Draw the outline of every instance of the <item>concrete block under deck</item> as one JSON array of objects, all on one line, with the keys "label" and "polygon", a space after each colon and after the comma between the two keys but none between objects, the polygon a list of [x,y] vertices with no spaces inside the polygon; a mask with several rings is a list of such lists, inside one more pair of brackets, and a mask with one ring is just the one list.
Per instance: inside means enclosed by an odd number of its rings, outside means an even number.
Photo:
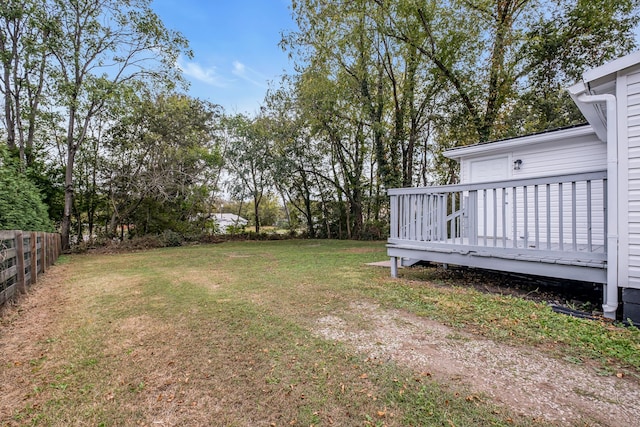
[{"label": "concrete block under deck", "polygon": [[640,325],[640,289],[624,288],[622,290],[623,316],[623,320],[629,320],[636,326]]}]

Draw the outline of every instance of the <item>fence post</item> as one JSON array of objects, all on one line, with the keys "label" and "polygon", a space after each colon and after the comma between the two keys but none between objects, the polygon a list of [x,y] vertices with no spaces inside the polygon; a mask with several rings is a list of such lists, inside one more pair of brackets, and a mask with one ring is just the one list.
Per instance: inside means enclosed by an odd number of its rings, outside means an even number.
[{"label": "fence post", "polygon": [[37,234],[39,234],[41,238],[41,273],[44,274],[46,270],[47,265],[46,264],[47,260],[46,251],[47,244],[46,246],[46,235],[43,231]]},{"label": "fence post", "polygon": [[53,257],[51,239],[51,234],[46,232],[45,237],[46,235],[47,247],[47,267],[51,266],[53,263]]},{"label": "fence post", "polygon": [[34,284],[37,282],[38,270],[38,266],[37,243],[37,232],[31,232],[30,235],[31,257],[30,255],[31,263],[31,283]]},{"label": "fence post", "polygon": [[14,235],[16,251],[16,288],[19,293],[26,293],[25,272],[24,245],[23,235],[23,231],[19,230],[14,231]]}]

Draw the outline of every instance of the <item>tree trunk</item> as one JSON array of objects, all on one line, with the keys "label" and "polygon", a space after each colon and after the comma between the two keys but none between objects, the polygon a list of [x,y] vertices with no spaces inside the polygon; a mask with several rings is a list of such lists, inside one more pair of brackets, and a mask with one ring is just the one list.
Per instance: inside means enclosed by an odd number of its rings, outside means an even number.
[{"label": "tree trunk", "polygon": [[254,205],[255,225],[255,230],[256,234],[260,234],[260,225],[259,208],[260,200],[257,196],[255,197],[254,198]]},{"label": "tree trunk", "polygon": [[312,206],[311,195],[306,181],[306,177],[305,175],[304,188],[304,198],[305,210],[306,214],[305,215],[307,223],[307,233],[310,238],[315,238],[316,236],[315,228],[313,220]]},{"label": "tree trunk", "polygon": [[5,62],[4,66],[3,85],[5,86],[4,90],[5,94],[4,99],[5,121],[7,144],[9,149],[13,151],[17,148],[15,138],[15,123],[13,115],[11,91],[10,70],[7,64]]},{"label": "tree trunk", "polygon": [[73,169],[75,157],[75,150],[71,141],[68,145],[68,149],[65,176],[64,206],[61,230],[62,249],[66,250],[70,249],[71,211],[72,211],[74,191],[73,186]]}]

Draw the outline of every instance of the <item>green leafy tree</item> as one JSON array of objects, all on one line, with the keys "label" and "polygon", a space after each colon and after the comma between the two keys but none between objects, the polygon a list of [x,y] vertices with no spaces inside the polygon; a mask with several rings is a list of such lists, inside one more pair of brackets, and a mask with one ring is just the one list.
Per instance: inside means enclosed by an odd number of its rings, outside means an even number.
[{"label": "green leafy tree", "polygon": [[[389,3],[379,0],[378,5],[386,8],[390,23],[389,33],[415,47],[425,60],[433,64],[446,81],[451,105],[458,109],[449,108],[448,115],[458,122],[466,121],[474,133],[460,143],[485,141],[514,133],[506,119],[511,106],[526,100],[536,102],[532,97],[521,99],[522,89],[532,83],[531,90],[538,90],[541,83],[547,90],[544,96],[549,97],[550,88],[556,97],[560,87],[545,84],[560,81],[565,75],[575,79],[582,70],[628,52],[634,46],[632,30],[638,21],[635,1],[628,0],[561,1],[547,4],[532,0],[464,0],[451,2],[404,0]],[[409,22],[418,22],[420,31],[416,32]],[[561,123],[545,120],[554,124]]]},{"label": "green leafy tree", "polygon": [[244,200],[247,196],[252,199],[253,207],[253,218],[255,232],[259,234],[261,225],[261,213],[260,206],[266,193],[273,183],[270,166],[271,160],[271,139],[268,134],[268,128],[264,117],[259,117],[252,119],[244,115],[240,114],[233,116],[226,117],[224,121],[228,140],[226,144],[226,167],[232,177],[229,183],[229,190],[236,199]]},{"label": "green leafy tree", "polygon": [[567,125],[583,123],[584,119],[564,89],[580,79],[583,71],[614,59],[634,49],[637,41],[634,31],[638,23],[637,1],[604,0],[596,1],[560,1],[550,17],[543,17],[529,29],[525,35],[527,42],[523,48],[528,76],[521,86],[520,102],[514,103],[512,108],[505,111],[505,119],[512,134],[534,132]]},{"label": "green leafy tree", "polygon": [[0,229],[17,229],[31,231],[53,231],[52,224],[48,216],[47,208],[38,189],[21,170],[20,164],[8,154],[6,147],[0,147]]},{"label": "green leafy tree", "polygon": [[10,150],[18,153],[21,163],[27,166],[33,166],[36,157],[35,146],[37,121],[45,93],[46,84],[48,80],[48,62],[51,52],[51,42],[54,37],[54,22],[51,10],[51,3],[44,0],[6,0],[0,3],[0,66],[2,71],[0,75],[0,92],[3,96],[4,106],[4,121],[8,146]]},{"label": "green leafy tree", "polygon": [[274,184],[283,201],[285,212],[289,226],[293,228],[298,226],[297,216],[292,209],[304,218],[302,222],[306,227],[306,234],[313,239],[316,235],[316,222],[317,214],[314,210],[314,200],[318,192],[312,171],[322,164],[323,159],[321,154],[312,140],[305,117],[295,93],[290,86],[292,80],[284,78],[282,87],[269,93],[266,98],[263,114],[268,116],[270,121],[270,133],[273,139],[272,156],[270,166]]},{"label": "green leafy tree", "polygon": [[[301,99],[308,99],[304,92],[315,93],[302,108],[311,116],[310,127],[316,126],[319,118],[330,116],[334,127],[347,115],[353,122],[342,121],[341,133],[346,136],[352,128],[364,125],[364,147],[355,145],[347,148],[351,156],[370,150],[373,154],[372,175],[384,188],[413,184],[418,177],[422,183],[455,181],[455,166],[448,162],[442,163],[441,151],[446,148],[574,123],[578,115],[561,89],[583,70],[628,52],[635,44],[633,31],[638,21],[637,4],[632,0],[561,1],[546,3],[535,0],[461,0],[449,1],[397,0],[353,1],[299,0],[293,2],[293,9],[300,31],[289,34],[282,41],[297,59],[301,81],[309,83],[311,90],[300,84],[295,88]],[[369,190],[381,187],[371,179],[368,184]],[[380,211],[383,205],[377,204],[373,211]]]},{"label": "green leafy tree", "polygon": [[154,95],[148,94],[141,97],[133,96],[123,106],[127,111],[111,130],[101,168],[101,180],[107,184],[109,205],[111,210],[109,233],[114,236],[119,224],[134,224],[136,234],[159,233],[168,229],[183,233],[195,232],[198,227],[198,220],[204,221],[209,211],[209,199],[216,181],[218,168],[222,160],[215,135],[220,119],[218,106],[183,95],[171,94]]},{"label": "green leafy tree", "polygon": [[120,86],[132,80],[151,79],[169,85],[181,79],[174,65],[177,57],[186,48],[187,42],[180,34],[168,30],[150,7],[148,0],[135,0],[124,2],[113,0],[52,0],[56,10],[57,33],[52,52],[54,58],[52,75],[58,105],[65,109],[66,133],[63,144],[65,163],[65,202],[61,230],[63,248],[68,247],[74,194],[75,190],[74,174],[76,155],[86,141],[91,121],[105,106]]}]

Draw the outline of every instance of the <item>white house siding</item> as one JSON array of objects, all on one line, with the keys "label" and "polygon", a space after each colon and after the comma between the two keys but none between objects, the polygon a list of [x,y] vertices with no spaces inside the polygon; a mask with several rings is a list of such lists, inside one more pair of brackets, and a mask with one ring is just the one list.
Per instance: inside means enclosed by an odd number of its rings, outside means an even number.
[{"label": "white house siding", "polygon": [[[489,181],[474,173],[474,165],[483,164],[495,164],[498,159],[503,159],[509,163],[510,176],[506,179],[520,179],[606,170],[606,145],[598,139],[594,133],[583,137],[529,144],[505,150],[501,148],[501,142],[486,145],[486,152],[461,158],[461,183]],[[592,187],[592,243],[596,245],[604,245],[604,222],[603,187],[602,182],[593,182]],[[536,228],[534,211],[535,201],[534,188],[529,188],[527,193],[528,215],[526,237],[524,230],[524,206],[522,194],[518,197],[516,213],[518,235],[514,237],[521,240],[527,238],[529,242],[533,241]],[[577,244],[587,244],[586,183],[579,183],[576,189],[576,198],[578,210],[575,214],[577,225]],[[570,244],[573,214],[572,209],[572,190],[570,184],[563,187],[563,213],[562,218],[563,240],[566,244]],[[550,209],[553,226],[551,230],[551,242],[558,243],[560,232],[558,185],[551,187]],[[547,242],[546,219],[547,212],[545,188],[538,188],[538,235],[541,242]],[[507,199],[508,204],[506,237],[513,240],[512,211],[512,190],[508,190]],[[478,230],[480,236],[485,235],[483,228],[482,208],[480,211]],[[513,170],[513,161],[522,160],[521,169]],[[497,238],[503,233],[500,225]],[[487,235],[491,235],[492,228],[488,227]],[[479,201],[480,208],[483,202]]]},{"label": "white house siding", "polygon": [[[624,259],[620,260],[622,279],[621,283],[627,287],[640,288],[640,72],[637,68],[624,75],[621,81],[626,81],[626,94],[618,92],[618,96],[623,95],[626,102],[622,103],[624,108],[619,112],[622,123],[626,122],[626,129],[619,130],[622,146],[620,157],[626,160],[627,179],[625,184],[628,201],[628,209],[626,213],[626,223],[620,224],[620,237],[622,245],[626,241],[626,247],[621,247],[620,257],[628,257],[628,263],[624,263]],[[626,274],[628,283],[623,283]],[[620,178],[624,178],[624,171]]]},{"label": "white house siding", "polygon": [[461,183],[471,183],[471,163],[479,161],[505,157],[509,158],[511,170],[513,166],[513,161],[519,159],[523,162],[520,170],[512,170],[512,179],[528,178],[594,171],[606,169],[606,146],[597,138],[594,133],[585,137],[531,144],[511,149],[501,149],[501,142],[487,144],[485,152],[472,155],[461,159]]}]

